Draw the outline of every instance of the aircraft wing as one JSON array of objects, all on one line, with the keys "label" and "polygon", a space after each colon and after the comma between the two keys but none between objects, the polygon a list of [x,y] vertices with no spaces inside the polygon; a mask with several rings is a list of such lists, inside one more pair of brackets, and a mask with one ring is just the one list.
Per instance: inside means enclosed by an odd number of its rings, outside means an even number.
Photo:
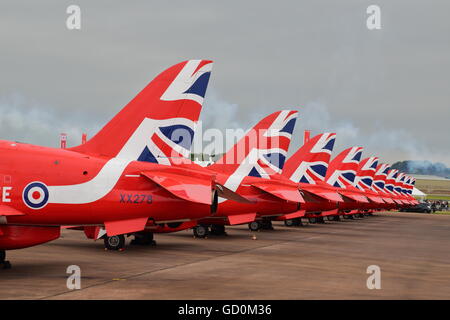
[{"label": "aircraft wing", "polygon": [[127,219],[121,220],[109,221],[105,221],[105,225],[107,236],[111,236],[136,232],[144,230],[146,224],[149,219],[145,217],[143,218]]},{"label": "aircraft wing", "polygon": [[319,185],[303,183],[300,183],[300,188],[327,200],[339,202],[344,202],[340,194],[335,191],[334,190],[322,187]]},{"label": "aircraft wing", "polygon": [[387,203],[391,204],[395,203],[391,198],[387,197],[382,197],[383,201]]},{"label": "aircraft wing", "polygon": [[306,212],[305,210],[298,210],[298,211],[281,216],[278,217],[274,220],[281,221],[298,218],[304,217]]},{"label": "aircraft wing", "polygon": [[283,200],[295,202],[306,203],[299,191],[297,186],[290,186],[286,184],[270,181],[265,182],[260,182],[252,183],[252,186],[263,191]]},{"label": "aircraft wing", "polygon": [[234,215],[229,215],[228,218],[230,225],[233,225],[247,223],[254,221],[256,217],[256,213],[250,213],[246,214]]},{"label": "aircraft wing", "polygon": [[339,191],[341,194],[342,195],[356,201],[364,203],[368,203],[369,202],[365,196],[357,194],[357,193],[352,192],[348,191],[345,189]]},{"label": "aircraft wing", "polygon": [[207,177],[206,175],[202,177],[193,175],[188,169],[184,172],[181,170],[156,170],[154,171],[147,171],[141,172],[141,174],[161,187],[176,197],[188,201],[210,205],[212,204],[212,176]]},{"label": "aircraft wing", "polygon": [[370,194],[366,196],[373,202],[376,203],[384,203],[384,201],[378,196],[370,195]]},{"label": "aircraft wing", "polygon": [[216,183],[216,189],[218,192],[218,196],[226,199],[242,203],[254,203],[254,201],[248,200],[248,199],[229,189],[223,185]]},{"label": "aircraft wing", "polygon": [[141,174],[175,196],[184,200],[199,203],[211,205],[212,203],[212,187],[214,184],[219,196],[226,199],[243,203],[252,203],[252,202],[239,194],[214,181],[215,177],[214,175],[183,168],[168,167],[160,170],[140,172]]}]

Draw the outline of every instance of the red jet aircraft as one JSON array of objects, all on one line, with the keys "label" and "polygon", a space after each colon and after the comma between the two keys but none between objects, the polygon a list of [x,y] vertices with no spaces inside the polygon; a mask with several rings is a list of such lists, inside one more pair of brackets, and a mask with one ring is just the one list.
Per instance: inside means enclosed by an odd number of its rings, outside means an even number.
[{"label": "red jet aircraft", "polygon": [[[344,201],[336,189],[336,188],[325,183],[325,179],[330,161],[336,137],[335,133],[323,133],[312,138],[308,141],[295,153],[288,159],[282,173],[282,175],[292,181],[297,183],[300,191],[306,202],[301,205],[301,209],[305,211],[304,217],[308,218],[311,222],[322,221],[323,217],[332,214],[336,213],[340,202]],[[301,217],[295,218],[290,217],[285,220],[285,225],[290,226],[297,226],[302,224]]]},{"label": "red jet aircraft", "polygon": [[[217,196],[225,197],[234,193],[216,182],[214,175],[176,164],[176,157],[188,156],[192,140],[194,127],[198,120],[212,67],[212,62],[207,60],[190,60],[176,65],[163,72],[152,81],[101,130],[85,144],[69,149],[57,149],[1,140],[2,159],[0,163],[3,194],[0,210],[0,264],[9,268],[9,264],[5,259],[5,250],[24,248],[57,239],[60,235],[60,226],[104,226],[107,232],[106,245],[112,236],[142,232],[148,223],[158,224],[197,220],[211,214],[217,207]],[[113,240],[124,242],[123,236]]]}]

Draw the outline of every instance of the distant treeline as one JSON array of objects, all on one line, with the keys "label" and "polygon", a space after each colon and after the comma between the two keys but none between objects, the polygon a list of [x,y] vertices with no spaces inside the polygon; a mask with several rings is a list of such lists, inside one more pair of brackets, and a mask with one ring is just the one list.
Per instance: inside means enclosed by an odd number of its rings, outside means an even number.
[{"label": "distant treeline", "polygon": [[394,163],[392,166],[393,169],[396,169],[402,172],[413,174],[432,175],[448,178],[450,178],[450,168],[446,167],[443,163],[433,163],[429,161],[419,161],[407,160]]}]

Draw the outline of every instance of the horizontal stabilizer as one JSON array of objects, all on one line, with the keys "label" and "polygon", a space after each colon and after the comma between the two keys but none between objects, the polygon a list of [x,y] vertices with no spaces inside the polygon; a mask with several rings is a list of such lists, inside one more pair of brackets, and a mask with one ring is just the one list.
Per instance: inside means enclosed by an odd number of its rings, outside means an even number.
[{"label": "horizontal stabilizer", "polygon": [[341,195],[335,192],[327,191],[322,191],[318,190],[320,191],[315,191],[314,193],[319,196],[328,200],[338,202],[344,202],[344,201],[341,196]]},{"label": "horizontal stabilizer", "polygon": [[328,187],[323,187],[317,184],[314,184],[300,183],[300,188],[305,190],[322,198],[330,201],[339,202],[344,202],[344,201],[340,194],[333,190]]},{"label": "horizontal stabilizer", "polygon": [[248,199],[229,189],[223,185],[216,183],[216,189],[218,193],[218,196],[225,199],[234,201],[242,203],[253,203],[255,202]]},{"label": "horizontal stabilizer", "polygon": [[248,213],[250,214],[231,215],[228,216],[228,220],[230,225],[234,225],[241,224],[249,223],[255,220],[256,216],[256,213]]},{"label": "horizontal stabilizer", "polygon": [[25,215],[24,213],[13,208],[9,206],[5,205],[0,205],[0,216],[18,216]]},{"label": "horizontal stabilizer", "polygon": [[381,197],[371,195],[367,195],[367,196],[372,202],[377,203],[384,203],[384,202]]},{"label": "horizontal stabilizer", "polygon": [[274,220],[281,221],[298,218],[304,217],[306,212],[305,210],[298,210],[298,211],[288,214],[278,217]]},{"label": "horizontal stabilizer", "polygon": [[299,191],[297,186],[290,186],[276,182],[268,181],[264,182],[253,183],[252,186],[283,200],[302,203],[306,203]]},{"label": "horizontal stabilizer", "polygon": [[329,216],[338,214],[339,210],[337,209],[333,209],[335,210],[323,211],[321,214],[321,216],[326,217],[324,216]]},{"label": "horizontal stabilizer", "polygon": [[204,174],[194,174],[192,171],[184,169],[177,169],[169,167],[166,169],[142,172],[140,173],[176,197],[188,201],[204,204],[211,205],[212,201],[212,184],[213,176]]},{"label": "horizontal stabilizer", "polygon": [[384,202],[391,204],[395,203],[392,199],[387,197],[384,197],[382,198]]},{"label": "horizontal stabilizer", "polygon": [[147,222],[148,218],[144,217],[145,218],[139,218],[122,220],[110,221],[104,223],[105,225],[107,235],[110,236],[125,234],[136,232],[144,230],[145,226]]},{"label": "horizontal stabilizer", "polygon": [[340,191],[341,195],[342,195],[356,201],[364,203],[368,203],[369,202],[365,196],[350,192],[344,192],[345,188],[343,191]]}]

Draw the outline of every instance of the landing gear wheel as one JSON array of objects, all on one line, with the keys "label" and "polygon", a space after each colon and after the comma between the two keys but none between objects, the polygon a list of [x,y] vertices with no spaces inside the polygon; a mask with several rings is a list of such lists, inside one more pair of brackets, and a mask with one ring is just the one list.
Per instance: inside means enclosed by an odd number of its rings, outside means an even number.
[{"label": "landing gear wheel", "polygon": [[337,215],[336,217],[335,215],[333,221],[340,221],[340,219],[341,221],[340,216]]},{"label": "landing gear wheel", "polygon": [[289,227],[293,227],[294,225],[295,224],[293,219],[288,219],[284,221],[285,226]]},{"label": "landing gear wheel", "polygon": [[325,222],[324,217],[317,217],[317,223],[324,224]]},{"label": "landing gear wheel", "polygon": [[105,249],[109,250],[113,250],[117,251],[119,250],[123,250],[125,245],[125,236],[123,235],[117,235],[115,236],[110,236],[112,237],[105,236],[104,239],[104,243]]},{"label": "landing gear wheel", "polygon": [[205,238],[208,234],[208,229],[207,227],[202,225],[199,225],[193,228],[194,237],[195,236],[197,238]]},{"label": "landing gear wheel", "polygon": [[302,226],[303,224],[301,220],[301,218],[296,218],[292,219],[288,219],[284,221],[285,226],[291,227],[298,226]]},{"label": "landing gear wheel", "polygon": [[334,221],[334,216],[327,216],[327,220],[330,221]]},{"label": "landing gear wheel", "polygon": [[264,230],[274,230],[273,226],[272,225],[272,221],[270,220],[263,220],[261,224],[261,228]]},{"label": "landing gear wheel", "polygon": [[309,223],[313,224],[317,222],[317,219],[313,217],[309,218],[308,219]]},{"label": "landing gear wheel", "polygon": [[248,224],[249,229],[252,231],[256,231],[260,230],[261,226],[261,223],[258,221],[253,221]]},{"label": "landing gear wheel", "polygon": [[223,225],[212,224],[211,227],[211,234],[216,235],[227,235],[227,234],[225,230],[225,226]]},{"label": "landing gear wheel", "polygon": [[156,245],[156,241],[154,241],[154,234],[150,232],[144,232],[140,233],[137,233],[134,235],[135,237],[131,242],[130,244],[133,245],[144,245],[142,246]]}]

